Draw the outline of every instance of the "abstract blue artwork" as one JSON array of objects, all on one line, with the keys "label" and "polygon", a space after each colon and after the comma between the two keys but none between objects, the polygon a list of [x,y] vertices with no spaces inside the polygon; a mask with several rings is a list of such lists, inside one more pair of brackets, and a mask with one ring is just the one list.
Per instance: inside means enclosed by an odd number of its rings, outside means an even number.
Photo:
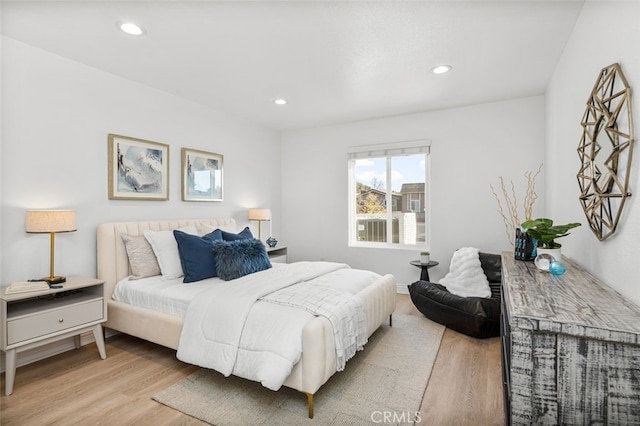
[{"label": "abstract blue artwork", "polygon": [[109,134],[109,169],[110,173],[109,184],[109,199],[168,200],[168,183],[169,145],[133,138],[113,134]]},{"label": "abstract blue artwork", "polygon": [[208,152],[182,148],[182,172],[183,176],[182,191],[182,199],[185,201],[222,201],[223,197],[223,155]]}]

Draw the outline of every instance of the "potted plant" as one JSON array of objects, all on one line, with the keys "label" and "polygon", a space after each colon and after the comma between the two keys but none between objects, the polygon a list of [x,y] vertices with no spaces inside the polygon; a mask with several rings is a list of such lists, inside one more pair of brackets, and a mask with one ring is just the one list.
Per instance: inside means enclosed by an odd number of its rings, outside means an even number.
[{"label": "potted plant", "polygon": [[426,264],[429,263],[430,258],[429,260],[430,252],[428,251],[421,251],[420,254],[420,261],[422,264]]},{"label": "potted plant", "polygon": [[545,217],[526,221],[521,224],[521,230],[528,235],[537,241],[537,255],[544,252],[549,254],[559,261],[561,260],[561,255],[560,251],[561,245],[554,240],[569,235],[569,230],[582,225],[579,223],[571,223],[564,225],[554,225],[552,220]]}]

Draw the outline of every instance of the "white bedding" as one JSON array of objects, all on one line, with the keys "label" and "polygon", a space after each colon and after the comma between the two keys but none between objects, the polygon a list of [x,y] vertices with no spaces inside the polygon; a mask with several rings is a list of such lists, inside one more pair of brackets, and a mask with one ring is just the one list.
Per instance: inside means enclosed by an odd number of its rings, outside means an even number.
[{"label": "white bedding", "polygon": [[170,280],[163,280],[161,275],[135,280],[131,280],[127,277],[122,280],[116,285],[112,298],[117,301],[144,308],[183,318],[185,314],[190,301],[203,291],[220,279],[214,278],[194,283],[184,284],[182,281],[182,277]]},{"label": "white bedding", "polygon": [[[346,264],[323,262],[300,262],[284,267],[258,272],[211,288],[194,300],[188,310],[182,330],[177,356],[182,361],[216,370],[226,376],[231,374],[260,382],[269,389],[278,390],[289,375],[301,356],[302,329],[313,317],[307,310],[261,301],[260,298],[284,288],[291,289],[300,285],[316,285],[315,279],[322,281],[330,280],[344,289],[344,299],[358,299],[353,296],[357,291],[349,292],[347,283],[363,281],[349,278],[365,274],[374,282],[380,276],[368,271],[353,270]],[[336,338],[344,338],[344,343],[336,344],[340,351],[337,356],[342,365],[366,342],[366,321],[356,322],[362,329],[351,333],[334,333]],[[322,314],[328,312],[347,321],[351,311],[334,309],[326,304],[318,311]],[[354,348],[351,353],[345,354],[344,348]],[[265,302],[273,307],[264,307]],[[342,272],[334,277],[334,272]]]},{"label": "white bedding", "polygon": [[[217,277],[191,283],[183,283],[183,277],[168,280],[159,275],[142,279],[132,280],[127,277],[123,279],[116,285],[112,298],[117,301],[179,317],[184,318],[189,304],[197,295],[214,285],[219,285],[225,282]],[[286,267],[286,264],[273,263],[272,268]]]},{"label": "white bedding", "polygon": [[[307,280],[319,275],[313,270],[319,267],[323,272],[332,272],[315,278],[315,285],[337,289],[354,295],[381,277],[377,274],[369,271],[350,269],[347,265],[318,262],[309,263],[303,262],[296,264],[280,264],[269,270],[263,271],[235,280],[226,282],[216,278],[184,285],[180,280],[145,279],[130,281],[125,279],[118,284],[113,296],[116,300],[186,318],[177,357],[186,362],[214,369],[226,375],[230,374],[256,381],[273,390],[278,390],[301,357],[302,349],[302,330],[315,316],[304,309],[258,300],[248,311],[245,324],[235,322],[241,315],[238,306],[229,304],[224,297],[234,291],[245,293],[246,284],[253,281],[258,287],[255,299],[270,292],[262,291],[262,287],[268,287],[274,276],[288,276],[291,269],[303,270]],[[193,338],[202,339],[201,326],[188,325],[187,307],[192,299],[197,304],[208,306],[193,314],[211,323],[213,332],[207,332],[207,339],[217,341],[212,347],[210,343],[193,343]],[[366,342],[366,326],[349,354],[342,350],[339,356],[342,365]],[[220,340],[233,345],[219,345]],[[243,329],[251,331],[238,334]],[[212,357],[212,352],[218,352],[217,356]]]}]

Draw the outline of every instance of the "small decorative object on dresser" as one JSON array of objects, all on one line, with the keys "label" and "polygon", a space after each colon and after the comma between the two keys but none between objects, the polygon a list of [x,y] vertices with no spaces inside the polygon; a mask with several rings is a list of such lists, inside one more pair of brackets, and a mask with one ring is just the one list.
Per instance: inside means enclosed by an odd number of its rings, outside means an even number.
[{"label": "small decorative object on dresser", "polygon": [[556,260],[555,259],[551,254],[545,253],[538,253],[538,254],[535,258],[534,263],[537,268],[541,270],[548,271],[552,262]]},{"label": "small decorative object on dresser", "polygon": [[274,237],[269,237],[266,241],[267,245],[271,248],[275,248],[278,242]]},{"label": "small decorative object on dresser", "polygon": [[562,275],[565,271],[566,273],[566,266],[562,261],[554,260],[549,264],[549,271],[554,275]]},{"label": "small decorative object on dresser", "polygon": [[535,259],[536,253],[536,247],[537,241],[533,240],[529,235],[525,233],[518,227],[515,231],[515,244],[514,255],[516,260],[531,261]]},{"label": "small decorative object on dresser", "polygon": [[0,349],[6,353],[6,376],[5,383],[7,396],[12,394],[16,370],[17,353],[69,337],[75,337],[76,349],[80,346],[80,334],[92,331],[101,359],[107,358],[101,324],[107,320],[107,304],[104,294],[104,281],[97,278],[68,277],[62,288],[10,294],[3,287],[0,292],[0,317],[2,321],[2,328],[0,332]]}]

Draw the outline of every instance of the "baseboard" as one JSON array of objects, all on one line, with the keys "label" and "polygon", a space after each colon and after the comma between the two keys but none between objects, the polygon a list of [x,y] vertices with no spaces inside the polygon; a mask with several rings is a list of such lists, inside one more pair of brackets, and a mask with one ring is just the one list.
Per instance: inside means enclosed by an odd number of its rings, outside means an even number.
[{"label": "baseboard", "polygon": [[[26,350],[17,354],[16,366],[19,367],[33,363],[64,352],[75,349],[75,337],[73,336],[68,338],[57,341],[41,346]],[[92,332],[88,332],[80,335],[80,345],[83,346],[87,344],[95,342],[95,339]],[[0,361],[0,372],[5,372],[5,353],[0,351],[1,352]]]},{"label": "baseboard", "polygon": [[409,294],[407,285],[401,284],[397,284],[397,293],[400,294]]}]

